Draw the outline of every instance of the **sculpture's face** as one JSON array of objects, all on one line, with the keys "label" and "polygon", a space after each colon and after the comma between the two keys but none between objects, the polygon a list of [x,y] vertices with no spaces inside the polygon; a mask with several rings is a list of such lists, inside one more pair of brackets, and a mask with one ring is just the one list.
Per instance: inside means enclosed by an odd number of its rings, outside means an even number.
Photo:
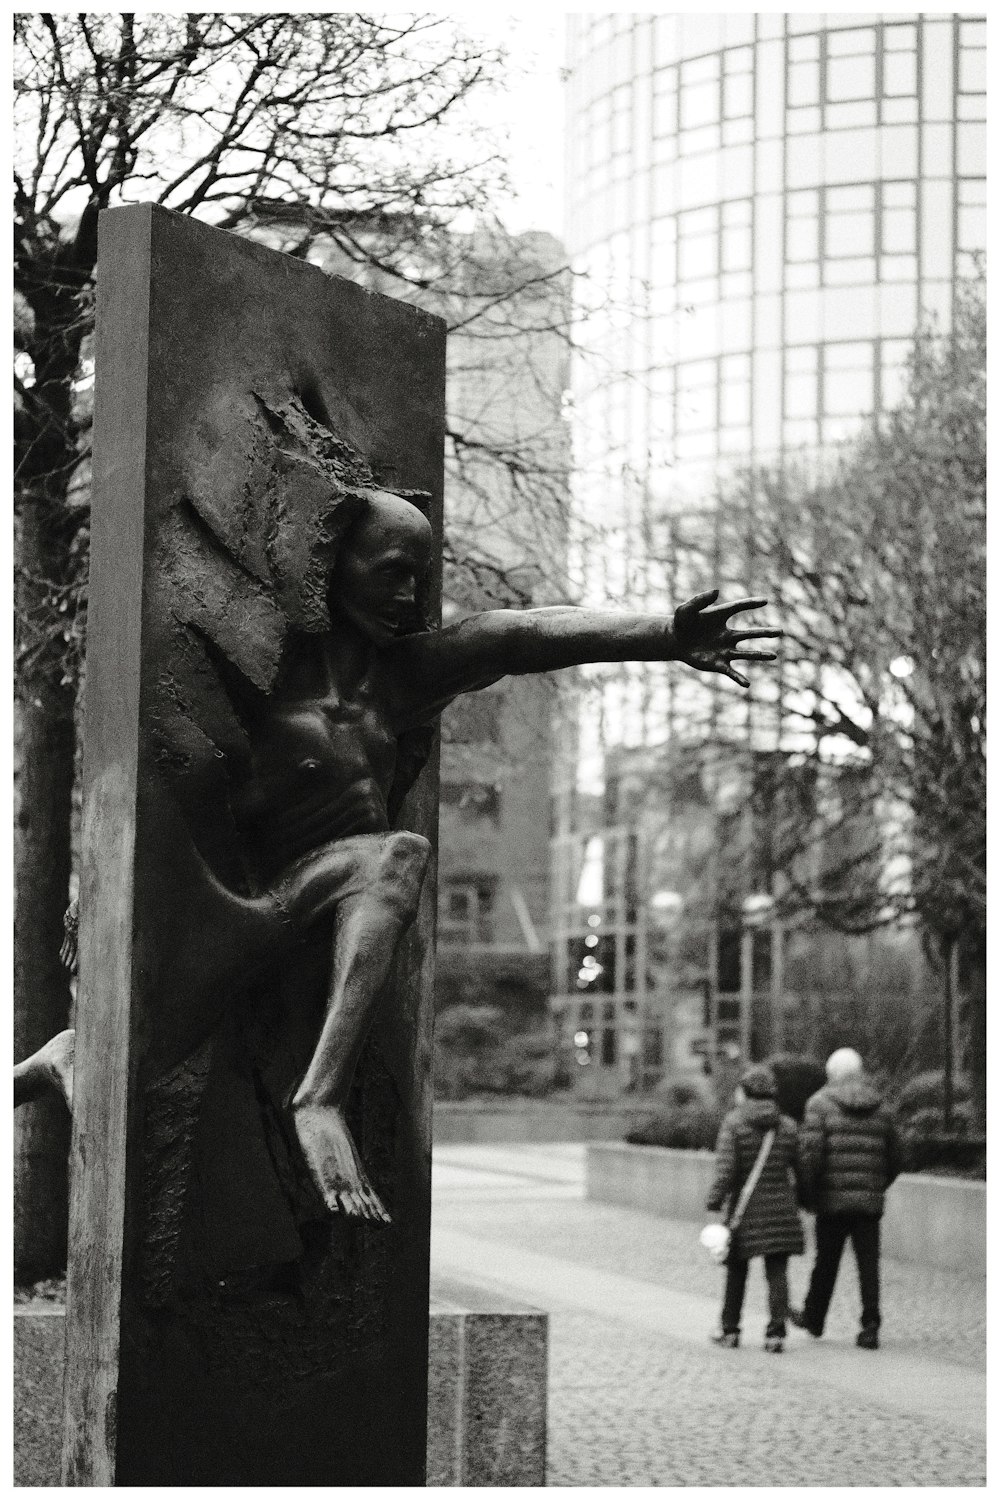
[{"label": "sculpture's face", "polygon": [[373,492],[365,516],[352,528],[338,558],[331,585],[331,604],[342,611],[373,642],[381,646],[418,623],[417,594],[429,571],[432,535],[429,523],[415,507],[402,498],[380,491]]}]

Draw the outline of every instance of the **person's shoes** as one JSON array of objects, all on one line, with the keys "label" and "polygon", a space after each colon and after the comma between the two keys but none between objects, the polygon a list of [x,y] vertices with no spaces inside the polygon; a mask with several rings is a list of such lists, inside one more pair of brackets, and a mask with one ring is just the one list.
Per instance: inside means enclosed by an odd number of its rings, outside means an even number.
[{"label": "person's shoes", "polygon": [[879,1347],[879,1337],[878,1330],[873,1328],[867,1328],[861,1330],[857,1337],[856,1341],[857,1347],[869,1350],[877,1350]]},{"label": "person's shoes", "polygon": [[818,1330],[815,1326],[808,1321],[803,1310],[789,1308],[789,1318],[793,1325],[800,1329],[809,1333],[812,1337],[817,1338],[822,1337],[822,1330]]},{"label": "person's shoes", "polygon": [[739,1347],[740,1336],[738,1332],[727,1332],[723,1331],[715,1333],[710,1336],[711,1341],[720,1347],[734,1349]]},{"label": "person's shoes", "polygon": [[778,1354],[784,1351],[784,1339],[777,1337],[770,1337],[765,1340],[764,1347],[765,1352],[772,1354]]}]

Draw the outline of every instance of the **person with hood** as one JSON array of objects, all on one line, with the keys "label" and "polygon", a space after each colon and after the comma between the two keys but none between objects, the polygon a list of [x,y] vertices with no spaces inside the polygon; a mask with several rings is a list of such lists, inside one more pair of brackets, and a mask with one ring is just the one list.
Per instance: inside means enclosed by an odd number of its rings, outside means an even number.
[{"label": "person with hood", "polygon": [[859,1348],[874,1350],[879,1347],[880,1309],[880,1226],[886,1191],[903,1167],[902,1141],[894,1116],[871,1081],[864,1076],[862,1058],[851,1048],[841,1048],[832,1054],[826,1064],[828,1083],[807,1101],[801,1136],[801,1149],[804,1201],[815,1210],[816,1256],[803,1309],[791,1311],[792,1321],[818,1339],[823,1332],[844,1246],[850,1238],[857,1266],[861,1297],[861,1328],[856,1341]]},{"label": "person with hood", "polygon": [[748,1181],[756,1177],[730,1242],[720,1331],[712,1340],[726,1349],[739,1346],[742,1311],[750,1259],[762,1255],[768,1287],[769,1314],[764,1347],[769,1353],[781,1353],[789,1314],[787,1268],[789,1255],[804,1253],[804,1237],[797,1207],[797,1185],[799,1172],[797,1127],[789,1117],[782,1115],[776,1102],[777,1084],[772,1068],[765,1064],[751,1066],[741,1077],[736,1106],[724,1117],[717,1140],[715,1174],[706,1205],[710,1213],[725,1210],[725,1222],[731,1221]]}]

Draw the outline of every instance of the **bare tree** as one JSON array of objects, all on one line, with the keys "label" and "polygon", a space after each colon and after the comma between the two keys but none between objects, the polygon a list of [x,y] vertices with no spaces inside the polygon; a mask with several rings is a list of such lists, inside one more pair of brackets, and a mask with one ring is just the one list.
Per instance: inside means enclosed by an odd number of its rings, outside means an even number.
[{"label": "bare tree", "polygon": [[[451,23],[431,17],[374,17],[347,13],[245,14],[22,13],[15,17],[15,145],[16,287],[15,420],[20,808],[16,854],[15,1047],[24,1054],[65,1024],[70,995],[57,958],[70,879],[75,700],[85,633],[90,362],[99,211],[109,206],[148,200],[236,231],[279,237],[280,247],[307,256],[320,235],[331,236],[354,266],[407,285],[412,296],[439,296],[454,274],[454,232],[488,210],[504,174],[496,151],[476,124],[473,102],[499,76],[500,54],[468,42]],[[20,1112],[15,1257],[21,1279],[51,1272],[64,1254],[64,1144],[54,1106],[33,1105]],[[534,267],[520,285],[481,290],[476,320],[492,327],[491,307],[524,305],[554,274]],[[453,455],[474,453],[482,438],[473,424],[452,433]],[[527,463],[519,453],[495,453],[490,458],[512,475]],[[438,263],[429,263],[427,246],[437,246]]]},{"label": "bare tree", "polygon": [[790,805],[773,854],[783,873],[785,906],[810,910],[830,927],[857,933],[915,918],[940,963],[945,994],[944,1051],[947,1064],[952,1037],[951,982],[958,956],[970,1002],[970,1052],[982,1119],[984,1054],[985,842],[985,525],[986,508],[985,297],[981,278],[962,288],[953,329],[946,335],[923,333],[915,343],[905,395],[898,409],[844,450],[819,477],[785,468],[751,475],[729,501],[730,526],[751,539],[753,583],[777,602],[786,634],[776,679],[785,782],[812,766],[810,797]]}]

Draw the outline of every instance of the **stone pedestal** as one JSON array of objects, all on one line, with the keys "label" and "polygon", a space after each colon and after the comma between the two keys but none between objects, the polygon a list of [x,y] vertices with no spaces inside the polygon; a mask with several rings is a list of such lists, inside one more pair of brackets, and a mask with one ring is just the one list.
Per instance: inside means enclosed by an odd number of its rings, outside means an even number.
[{"label": "stone pedestal", "polygon": [[441,1279],[434,1281],[429,1368],[427,1485],[466,1487],[544,1487],[546,1470],[548,1355],[548,1314],[503,1297],[493,1291]]},{"label": "stone pedestal", "polygon": [[[146,205],[104,213],[100,241],[76,1089],[73,1135],[64,1482],[75,1485],[423,1484],[424,1476],[428,1307],[432,877],[365,1047],[347,1112],[368,1170],[393,1219],[391,1226],[330,1216],[309,1188],[283,1113],[307,1037],[316,1035],[331,939],[271,941],[255,919],[238,920],[220,891],[240,888],[227,822],[226,751],[239,731],[220,685],[237,676],[248,692],[268,693],[288,630],[315,630],[323,550],[349,522],[350,504],[329,503],[356,482],[361,462],[379,485],[420,492],[439,547],[444,415],[444,330],[441,321],[251,242]],[[404,803],[397,825],[433,837],[437,815],[433,758]]]},{"label": "stone pedestal", "polygon": [[[428,1381],[427,1484],[431,1486],[543,1487],[545,1483],[547,1420],[547,1314],[462,1286],[443,1284],[435,1289],[431,1301]],[[31,1304],[15,1308],[13,1348],[14,1484],[25,1487],[57,1487],[60,1483],[60,1440],[65,1324],[62,1307]]]}]

